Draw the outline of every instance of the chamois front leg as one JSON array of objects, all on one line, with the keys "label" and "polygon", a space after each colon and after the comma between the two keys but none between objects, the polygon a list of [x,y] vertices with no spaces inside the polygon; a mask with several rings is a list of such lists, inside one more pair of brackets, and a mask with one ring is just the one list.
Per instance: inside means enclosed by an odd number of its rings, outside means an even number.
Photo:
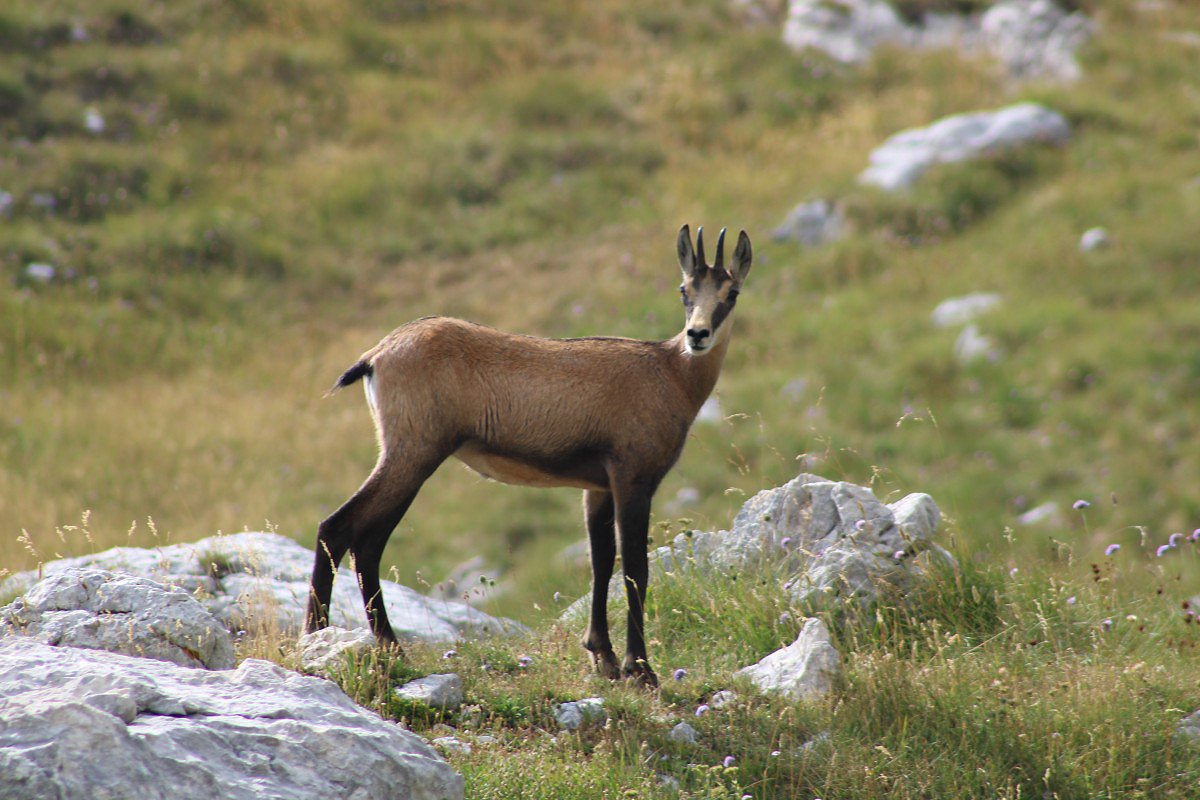
[{"label": "chamois front leg", "polygon": [[592,654],[597,671],[604,677],[613,680],[619,678],[621,673],[611,643],[607,617],[607,603],[608,587],[614,568],[616,546],[614,528],[614,506],[612,492],[589,490],[584,492],[585,521],[589,539],[593,583],[589,625],[582,643]]},{"label": "chamois front leg", "polygon": [[628,603],[626,654],[622,666],[622,673],[642,686],[657,687],[658,680],[648,661],[644,632],[644,613],[648,576],[648,557],[647,550],[649,519],[653,494],[656,484],[629,486],[616,494],[616,511],[624,578]]}]

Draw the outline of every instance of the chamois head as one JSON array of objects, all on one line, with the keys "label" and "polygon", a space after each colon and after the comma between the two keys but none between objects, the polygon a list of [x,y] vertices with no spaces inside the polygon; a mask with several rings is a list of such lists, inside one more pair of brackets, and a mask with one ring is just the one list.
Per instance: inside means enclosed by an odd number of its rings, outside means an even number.
[{"label": "chamois head", "polygon": [[724,246],[725,228],[720,231],[716,247],[715,263],[711,266],[706,263],[703,239],[703,228],[698,229],[695,252],[693,250],[689,227],[685,224],[680,230],[677,243],[678,256],[683,275],[683,283],[680,290],[686,311],[684,339],[689,352],[694,355],[704,354],[728,333],[729,326],[724,324],[731,313],[744,280],[750,269],[752,260],[751,243],[745,231],[740,232],[731,267],[728,271],[724,263]]}]

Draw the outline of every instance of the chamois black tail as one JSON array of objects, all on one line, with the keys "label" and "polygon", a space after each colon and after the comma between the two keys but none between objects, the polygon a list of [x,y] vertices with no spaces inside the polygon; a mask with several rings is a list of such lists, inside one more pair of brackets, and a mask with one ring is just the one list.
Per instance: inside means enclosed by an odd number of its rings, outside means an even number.
[{"label": "chamois black tail", "polygon": [[355,383],[364,377],[372,375],[374,370],[371,364],[365,360],[360,360],[344,372],[327,394],[332,394],[341,389]]}]

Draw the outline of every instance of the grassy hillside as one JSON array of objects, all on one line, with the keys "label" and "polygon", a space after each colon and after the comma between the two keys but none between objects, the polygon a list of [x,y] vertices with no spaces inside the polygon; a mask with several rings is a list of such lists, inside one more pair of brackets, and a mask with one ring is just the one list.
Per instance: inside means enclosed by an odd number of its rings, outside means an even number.
[{"label": "grassy hillside", "polygon": [[[369,470],[375,448],[364,404],[356,396],[321,397],[339,371],[393,326],[424,313],[447,313],[537,335],[614,334],[663,339],[678,327],[672,242],[679,223],[748,228],[758,256],[719,393],[728,421],[700,427],[660,495],[658,518],[720,528],[748,494],[794,475],[804,453],[811,469],[892,490],[934,493],[962,541],[986,552],[1025,509],[1052,500],[1066,512],[1044,526],[1016,530],[1017,557],[1049,557],[1057,539],[1087,550],[1114,540],[1147,547],[1200,523],[1194,399],[1200,384],[1195,262],[1198,222],[1194,46],[1174,34],[1200,22],[1184,2],[1139,11],[1123,1],[1089,3],[1102,29],[1084,55],[1087,78],[1076,86],[1012,88],[990,65],[941,54],[885,53],[860,70],[785,51],[774,30],[744,26],[723,3],[556,3],[192,2],[105,3],[13,3],[0,13],[1,186],[14,200],[0,227],[0,532],[0,565],[20,569],[52,555],[145,537],[148,519],[173,540],[269,524],[304,541]],[[403,579],[437,580],[466,555],[480,553],[521,584],[503,610],[523,616],[555,590],[579,590],[586,576],[549,558],[581,534],[575,495],[487,485],[456,466],[432,479],[386,554]],[[854,186],[869,151],[891,132],[953,112],[1035,98],[1067,114],[1076,131],[1069,147],[938,172],[906,199],[883,198]],[[978,289],[1002,292],[1007,302],[981,324],[1004,348],[1000,361],[960,367],[951,353],[955,332],[934,329],[927,317],[938,300]],[[847,241],[810,252],[770,241],[768,232],[797,200],[839,197],[857,225]],[[1079,254],[1079,233],[1104,224],[1115,240],[1103,253]],[[54,535],[89,509],[93,544]],[[29,262],[51,264],[57,277],[45,284],[26,274]],[[668,507],[682,487],[700,491],[695,507]],[[1094,503],[1086,519],[1068,510],[1079,497]]]}]

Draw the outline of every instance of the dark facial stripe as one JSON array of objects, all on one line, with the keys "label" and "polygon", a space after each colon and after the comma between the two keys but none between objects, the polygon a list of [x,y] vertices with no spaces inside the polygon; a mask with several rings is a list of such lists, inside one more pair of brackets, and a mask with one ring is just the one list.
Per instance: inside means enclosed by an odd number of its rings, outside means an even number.
[{"label": "dark facial stripe", "polygon": [[736,302],[736,295],[731,292],[725,302],[718,304],[713,313],[711,322],[714,333],[720,326],[728,315],[731,313]]}]

